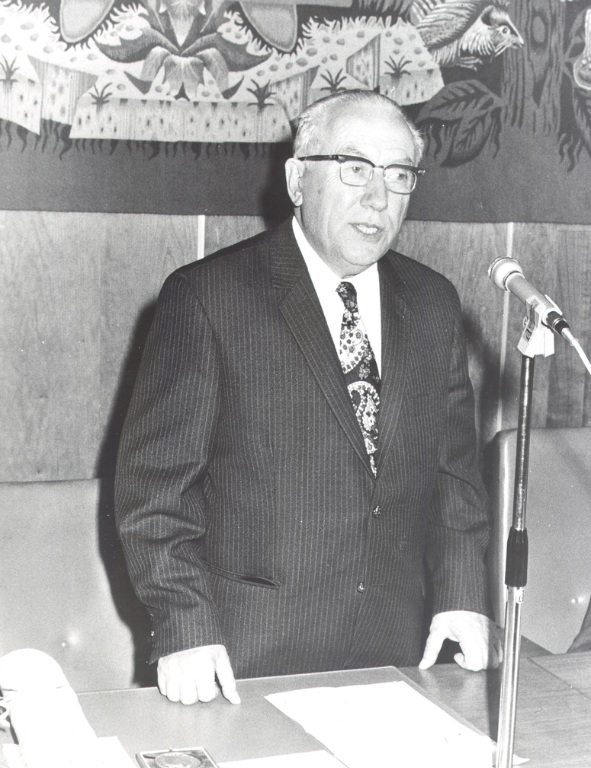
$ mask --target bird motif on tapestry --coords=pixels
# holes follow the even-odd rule
[[[460,67],[476,69],[486,61],[491,60],[510,48],[520,47],[524,45],[524,40],[508,14],[508,0],[497,0],[492,4],[487,0],[415,0],[410,10],[410,20],[417,28],[427,48],[441,67]]]

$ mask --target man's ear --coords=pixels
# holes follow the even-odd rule
[[[294,206],[298,207],[302,205],[303,199],[302,186],[301,182],[304,167],[303,162],[294,158],[289,158],[286,162],[285,166],[287,187],[288,192]]]

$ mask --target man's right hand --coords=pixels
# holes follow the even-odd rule
[[[236,689],[236,683],[227,651],[224,645],[210,645],[181,651],[160,658],[158,662],[158,686],[161,693],[173,702],[181,702],[186,705],[194,704],[198,701],[206,702],[214,700],[217,692],[215,678],[217,677],[224,697],[233,704],[240,704],[240,699]]]

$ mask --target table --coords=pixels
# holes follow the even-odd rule
[[[577,653],[559,655],[549,655],[534,659],[536,664],[577,690],[585,696],[591,699],[591,652]]]
[[[530,758],[526,768],[591,767],[591,653],[540,656],[520,659],[515,748],[517,755]],[[452,665],[441,665],[424,672],[414,668],[404,670],[407,676],[414,681],[433,699],[453,709],[476,727],[496,739],[497,732],[501,674],[499,670],[476,673],[458,674]]]
[[[202,745],[220,762],[296,752],[312,751],[321,748],[317,741],[263,698],[265,694],[314,686],[363,684],[404,680],[419,688],[430,698],[489,735],[496,737],[500,678],[499,670],[475,673],[465,671],[454,664],[440,664],[429,670],[384,668],[244,680],[237,683],[243,704],[236,707],[219,698],[214,702],[187,707],[169,702],[154,689],[139,689],[79,694],[79,698],[86,715],[99,736],[117,735],[130,756],[143,750]],[[552,768],[591,765],[591,653],[560,656],[541,656],[521,659],[516,742],[516,754],[530,758],[527,768]]]

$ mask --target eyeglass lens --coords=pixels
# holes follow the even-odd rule
[[[369,183],[373,175],[374,169],[371,164],[363,162],[362,160],[346,160],[340,164],[340,173],[342,182],[349,185],[356,186],[363,186]],[[403,167],[392,166],[384,170],[384,181],[387,189],[393,192],[408,194],[413,191],[416,183],[416,176],[414,172]]]

